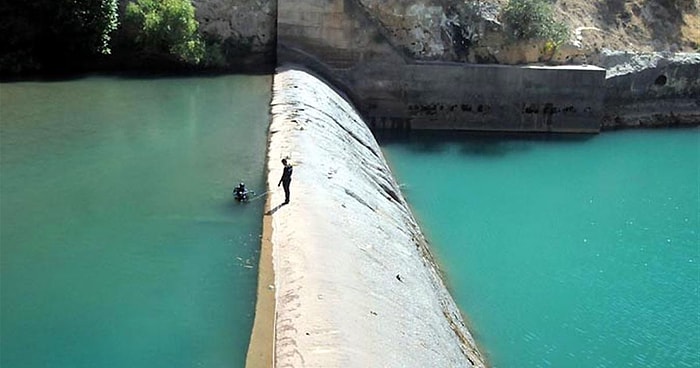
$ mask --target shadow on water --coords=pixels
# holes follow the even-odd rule
[[[592,138],[594,134],[567,134],[545,133],[513,133],[491,132],[448,131],[438,130],[423,130],[406,132],[378,131],[373,132],[378,142],[382,146],[397,144],[404,145],[414,152],[427,153],[438,153],[457,148],[458,152],[466,155],[488,157],[502,157],[508,154],[528,151],[532,148],[534,143],[548,142],[559,143],[582,143]]]

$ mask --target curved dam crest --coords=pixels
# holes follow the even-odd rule
[[[425,240],[371,132],[352,106],[322,81],[305,72],[296,70],[279,70],[273,81],[272,117],[268,151],[268,210],[265,217],[271,228],[269,235],[274,273],[274,285],[259,285],[259,291],[275,289],[274,332],[271,361],[278,367],[363,367],[370,366],[393,367],[485,367],[485,362],[444,284]],[[290,203],[283,206],[284,192],[277,185],[282,172],[281,158],[289,158],[294,167]],[[256,324],[262,318],[259,303]]]

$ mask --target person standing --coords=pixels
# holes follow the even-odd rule
[[[292,166],[288,163],[286,159],[282,159],[281,161],[284,166],[282,176],[278,184],[278,188],[282,184],[284,189],[285,195],[285,200],[284,204],[288,204],[290,196],[290,185],[292,173]]]

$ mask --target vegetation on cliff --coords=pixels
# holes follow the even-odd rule
[[[457,1],[437,0],[358,0],[376,22],[384,28],[394,44],[406,51],[408,57],[416,59],[477,63],[524,64],[532,63],[569,64],[595,63],[604,49],[631,52],[700,52],[700,3],[696,0],[466,0]]]
[[[568,27],[564,23],[555,21],[550,4],[544,0],[509,0],[502,12],[502,18],[507,28],[516,39],[525,40],[543,40],[558,45],[566,41],[569,33]]]

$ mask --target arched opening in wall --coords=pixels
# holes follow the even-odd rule
[[[667,82],[667,78],[664,74],[660,75],[655,79],[654,84],[658,86],[664,86]]]

